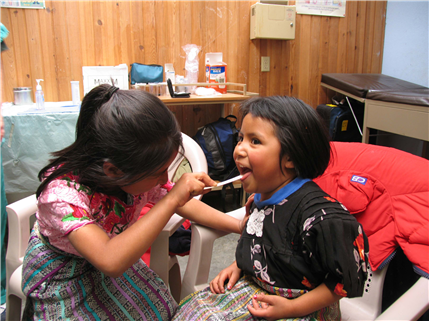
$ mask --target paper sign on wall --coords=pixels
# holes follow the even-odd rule
[[[44,9],[45,7],[45,0],[35,0],[29,1],[9,0],[4,0],[0,1],[0,7],[11,8],[32,9]]]
[[[346,4],[346,0],[296,0],[296,9],[298,14],[319,15],[326,16],[345,17]]]

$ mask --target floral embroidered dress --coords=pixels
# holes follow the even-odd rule
[[[305,179],[297,178],[277,192],[268,200],[260,201],[260,194],[256,194],[251,213],[236,249],[236,262],[244,275],[231,290],[221,294],[212,294],[209,288],[192,294],[183,300],[174,320],[257,320],[248,312],[247,305],[251,303],[252,296],[258,293],[275,294],[288,298],[295,298],[313,289],[323,283],[338,295],[350,297],[361,296],[367,275],[368,242],[360,224],[347,211],[343,205],[323,192],[314,182]],[[297,320],[340,320],[339,304],[337,303]]]
[[[45,320],[67,319],[112,320],[170,320],[177,306],[162,280],[140,260],[131,267],[120,277],[112,278],[105,275],[80,256],[67,239],[69,233],[88,224],[98,224],[112,239],[137,221],[141,210],[147,202],[155,203],[165,196],[170,186],[157,186],[148,192],[135,196],[128,195],[127,204],[115,197],[96,192],[78,183],[78,177],[71,173],[50,182],[38,199],[37,221],[31,234],[23,266],[23,277],[22,286],[27,299],[24,315],[24,319]]]

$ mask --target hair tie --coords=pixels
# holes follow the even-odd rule
[[[114,86],[111,86],[108,90],[107,95],[108,99],[106,100],[110,100],[110,99],[117,90],[119,90],[119,88]]]

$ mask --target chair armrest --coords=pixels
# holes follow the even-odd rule
[[[151,251],[150,268],[158,274],[162,280],[163,280],[168,284],[169,277],[168,277],[170,261],[169,250],[169,238],[183,223],[185,219],[178,215],[174,214],[152,244],[151,247]]]
[[[6,206],[8,220],[8,228],[10,232],[8,236],[8,244],[6,258],[7,279],[9,279],[11,274],[23,261],[23,257],[27,248],[30,232],[30,218],[37,210],[37,200],[34,194]]]
[[[387,309],[380,315],[375,320],[417,320],[428,310],[429,306],[429,280],[421,276],[418,281],[397,300]]]
[[[182,283],[181,299],[194,292],[204,288],[208,285],[208,278],[210,270],[212,255],[214,241],[219,238],[230,233],[225,232],[206,227],[192,222],[192,234],[190,252]],[[225,214],[241,219],[245,216],[245,206],[234,211],[229,212]]]
[[[169,237],[184,223],[186,219],[177,214],[173,214],[173,215],[164,227],[151,246],[151,251],[150,268],[158,274],[164,282],[168,283],[169,278],[168,275],[170,267],[169,242]],[[200,195],[194,197],[195,199],[200,200],[202,196]]]
[[[166,284],[169,284],[169,272],[171,267],[177,263],[177,258],[174,260],[169,254],[169,238],[183,223],[185,219],[178,215],[174,214],[152,244],[151,249],[150,268],[157,273]],[[207,162],[204,153],[197,143],[190,137],[183,133],[182,135],[184,150],[184,156],[179,152],[168,171],[169,179],[172,179],[176,171],[178,166],[185,156],[189,162],[193,172],[203,172],[207,173]],[[199,195],[193,198],[200,200],[203,195]]]
[[[162,231],[162,233],[168,233],[168,237],[172,235],[185,221],[186,219],[177,214],[173,214],[173,215],[164,227]]]

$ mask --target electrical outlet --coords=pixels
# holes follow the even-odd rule
[[[270,57],[266,57],[262,56],[261,59],[261,70],[262,72],[266,72],[270,71]]]

